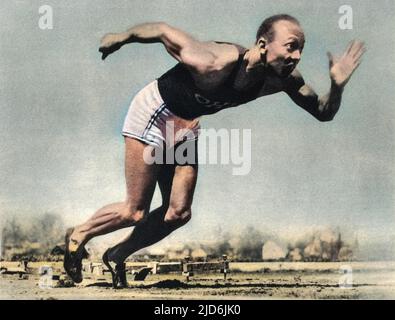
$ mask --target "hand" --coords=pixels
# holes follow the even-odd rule
[[[334,84],[340,87],[344,87],[349,80],[354,71],[355,71],[361,62],[361,58],[365,51],[364,43],[359,41],[353,40],[349,45],[345,53],[339,58],[335,58],[329,51],[328,53],[330,73],[330,78]]]
[[[123,43],[122,39],[120,34],[109,33],[111,34],[107,34],[102,38],[99,50],[102,54],[102,60],[103,60],[109,55],[114,52],[118,50],[122,47]]]

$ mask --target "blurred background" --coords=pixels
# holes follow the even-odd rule
[[[286,12],[299,19],[306,33],[306,44],[299,68],[307,83],[324,95],[329,89],[327,51],[340,55],[351,39],[360,39],[366,42],[367,50],[363,62],[347,86],[340,111],[332,122],[321,123],[299,108],[284,94],[273,95],[202,119],[202,128],[252,129],[252,161],[250,175],[232,176],[232,165],[201,165],[191,222],[154,247],[155,251],[178,246],[204,248],[225,243],[242,259],[257,256],[262,259],[262,247],[270,240],[272,251],[288,256],[297,247],[302,256],[320,256],[320,260],[331,259],[345,245],[359,259],[395,259],[394,174],[394,118],[395,40],[393,36],[395,5],[393,1],[347,1],[353,10],[353,30],[340,30],[338,23],[341,16],[338,11],[344,1],[227,1],[223,0],[91,1],[77,2],[15,0],[3,2],[1,11],[0,82],[0,186],[1,247],[3,256],[6,250],[36,243],[36,252],[46,252],[62,239],[65,227],[82,223],[104,204],[123,200],[125,196],[123,156],[124,148],[120,131],[131,99],[145,85],[162,74],[176,63],[160,44],[126,46],[103,62],[97,50],[102,36],[109,32],[120,32],[135,24],[162,20],[186,31],[199,39],[234,42],[249,47],[253,45],[257,28],[267,16]],[[41,15],[37,10],[45,4],[53,8],[53,30],[41,30],[37,24]],[[98,251],[116,242],[129,231],[122,230],[109,236],[98,238],[90,245]],[[243,253],[243,238],[256,253]],[[158,191],[154,196],[153,207],[161,204]]]

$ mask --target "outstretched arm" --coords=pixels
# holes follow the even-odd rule
[[[211,42],[202,42],[195,39],[188,34],[163,22],[157,23],[148,23],[137,25],[122,33],[113,33],[105,35],[101,41],[99,50],[102,54],[103,60],[110,54],[118,50],[124,45],[130,43],[163,43],[168,53],[178,61],[189,67],[198,73],[204,73],[208,71],[217,69],[221,62],[219,58],[225,50],[223,45],[218,44]]]
[[[319,97],[312,88],[306,85],[301,75],[297,70],[293,73],[290,81],[285,90],[287,93],[295,103],[307,111],[320,121],[331,121],[339,109],[344,88],[353,73],[357,68],[361,62],[361,58],[365,50],[363,42],[353,41],[350,44],[344,54],[338,59],[334,58],[331,53],[328,53],[331,84],[329,93],[321,97]]]
[[[111,33],[107,34],[102,38],[99,50],[103,54],[102,57],[103,60],[110,54],[120,49],[123,45],[136,42],[139,43],[157,43],[162,42],[172,55],[179,59],[181,48],[190,45],[194,40],[193,38],[185,33],[173,28],[162,22],[156,23],[146,23],[134,26],[125,32],[119,33]]]

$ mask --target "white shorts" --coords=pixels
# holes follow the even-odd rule
[[[137,139],[147,144],[159,147],[165,146],[170,147],[180,142],[190,140],[194,140],[198,139],[200,127],[199,118],[188,120],[178,117],[168,109],[159,92],[158,88],[157,79],[140,90],[132,101],[125,119],[122,131],[123,136]]]

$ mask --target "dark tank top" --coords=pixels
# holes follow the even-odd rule
[[[234,84],[238,72],[242,66],[244,56],[247,50],[243,50],[239,55],[238,60],[230,74],[224,82],[216,90],[209,93],[198,88],[195,83],[189,70],[184,65],[180,63],[158,78],[158,88],[163,100],[166,104],[168,109],[178,116],[187,119],[193,119],[204,115],[213,114],[227,108],[235,107],[253,100],[257,98],[259,92],[263,84],[263,81],[246,90],[240,91],[236,90]]]

